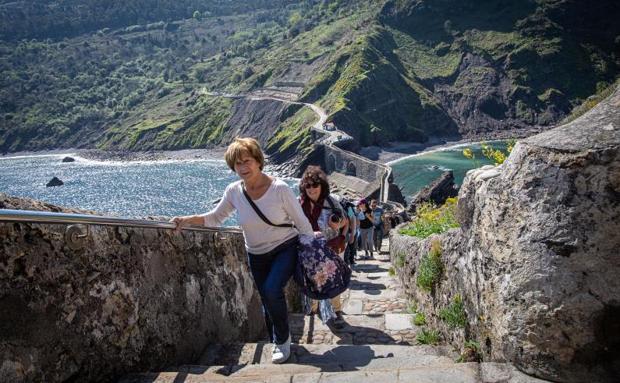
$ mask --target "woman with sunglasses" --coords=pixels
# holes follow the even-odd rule
[[[293,192],[286,183],[263,173],[264,157],[257,140],[250,138],[237,138],[227,149],[225,156],[226,164],[242,179],[229,185],[225,190],[223,197],[215,209],[205,214],[173,218],[172,222],[176,223],[178,232],[184,225],[220,226],[236,209],[243,233],[251,271],[261,297],[266,325],[273,344],[272,363],[283,363],[289,358],[291,341],[287,305],[283,289],[295,270],[297,259],[298,235],[314,235],[312,228],[301,208]],[[273,226],[263,220],[251,204],[250,199],[268,220],[275,224],[295,224],[284,227]]]
[[[339,197],[330,193],[330,189],[326,174],[317,166],[308,166],[300,181],[300,200],[304,214],[309,220],[313,230],[321,232],[332,249],[343,257],[346,240],[341,232],[347,232],[348,222],[345,212],[340,203]],[[306,313],[310,313],[318,311],[322,321],[331,328],[342,329],[345,324],[342,316],[340,296],[318,301],[312,300],[304,295],[302,299],[304,307]]]

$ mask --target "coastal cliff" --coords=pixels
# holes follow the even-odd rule
[[[397,273],[429,322],[441,332],[446,340],[461,349],[467,340],[476,342],[485,361],[509,361],[525,372],[549,380],[565,382],[613,382],[620,376],[620,329],[617,318],[620,313],[620,257],[618,251],[620,242],[620,89],[588,113],[570,123],[519,142],[502,166],[486,167],[469,172],[459,193],[458,214],[460,228],[422,239],[392,232],[390,253],[393,260],[402,257]],[[441,249],[441,275],[429,293],[416,285],[422,262],[434,242],[439,241]],[[460,306],[462,321],[450,323],[447,313]]]

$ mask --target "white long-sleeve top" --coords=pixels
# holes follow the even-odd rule
[[[300,234],[313,235],[313,230],[293,192],[286,183],[278,179],[274,179],[265,194],[258,199],[253,201],[263,214],[274,224],[284,224],[293,223],[296,228],[286,227],[276,227],[269,225],[262,220],[248,202],[243,192],[241,180],[228,185],[221,200],[214,210],[202,215],[204,219],[204,226],[220,226],[236,209],[238,213],[239,223],[243,231],[246,249],[248,253],[261,254],[266,253],[282,243]]]

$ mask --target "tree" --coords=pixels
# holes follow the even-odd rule
[[[182,73],[179,77],[181,80],[184,87],[185,85],[185,84],[189,79],[187,74],[186,73]]]
[[[370,132],[372,135],[373,140],[373,144],[378,145],[380,140],[379,139],[380,134],[381,136],[382,129],[378,127],[371,123]]]

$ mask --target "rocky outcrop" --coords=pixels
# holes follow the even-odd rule
[[[442,330],[444,336],[460,347],[465,339],[477,340],[481,345],[485,360],[510,361],[523,371],[550,380],[565,382],[613,382],[620,376],[620,327],[617,319],[620,314],[620,236],[620,88],[614,95],[580,118],[568,124],[519,142],[503,166],[479,169],[469,172],[459,194],[458,214],[461,228],[424,240],[392,234],[390,251],[393,260],[403,257],[398,274],[432,324]],[[443,274],[430,293],[415,287],[421,258],[428,253],[432,240],[441,241]],[[467,318],[466,325],[455,330],[440,319],[439,312],[453,301],[457,293],[462,297]]]
[[[408,209],[409,213],[414,214],[418,206],[423,203],[430,202],[436,205],[440,205],[444,203],[447,198],[458,196],[458,189],[455,184],[453,172],[451,170],[443,173],[441,176],[425,187],[413,197],[412,201]]]
[[[242,234],[218,232],[185,232],[176,235],[168,230],[144,229],[125,227],[90,226],[84,246],[78,250],[71,249],[64,240],[65,225],[18,223],[0,223],[0,382],[14,382],[111,381],[128,372],[143,371],[194,362],[208,344],[242,340],[249,341],[258,339],[265,333],[258,296],[246,263]],[[61,208],[27,199],[18,199],[0,195],[0,208],[66,211]]]
[[[61,186],[64,185],[64,182],[57,178],[58,177],[54,177],[46,184],[46,188],[47,187]]]
[[[243,98],[234,101],[231,116],[226,124],[226,133],[223,138],[221,144],[227,144],[233,140],[236,136],[245,137],[255,137],[265,148],[268,142],[274,135],[281,122],[282,117],[288,109],[294,107],[287,103],[280,101],[267,99],[259,100],[250,100]]]

